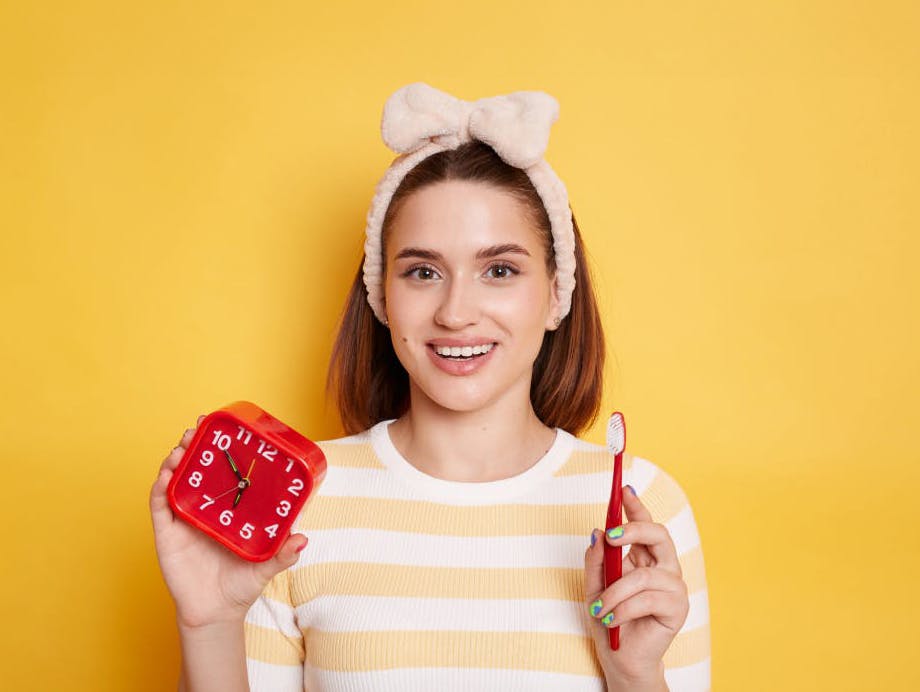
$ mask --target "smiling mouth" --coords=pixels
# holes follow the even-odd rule
[[[468,361],[489,353],[498,343],[491,343],[473,346],[456,347],[438,346],[430,346],[439,357],[446,360],[459,361]]]

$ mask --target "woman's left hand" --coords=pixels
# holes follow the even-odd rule
[[[650,512],[628,488],[623,488],[623,505],[627,519],[622,537],[612,539],[597,529],[593,532],[599,539],[585,551],[585,577],[586,605],[596,649],[609,689],[650,690],[665,690],[663,655],[685,621],[689,610],[688,589],[684,581],[675,546],[668,531],[662,524],[653,522]],[[631,545],[623,561],[622,577],[605,590],[603,563],[604,541],[615,546]],[[614,613],[609,627],[619,625],[619,650],[610,649],[608,627],[601,621],[609,613]]]

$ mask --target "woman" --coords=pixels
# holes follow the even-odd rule
[[[607,450],[574,437],[595,420],[600,406],[604,341],[584,253],[563,185],[541,157],[559,105],[543,92],[521,92],[467,103],[418,82],[397,91],[386,104],[382,126],[385,141],[400,154],[378,186],[368,217],[364,257],[347,300],[328,376],[348,437],[318,443],[328,458],[327,477],[300,514],[294,532],[274,559],[248,564],[172,516],[164,495],[170,477],[195,431],[190,428],[165,461],[150,496],[160,566],[176,604],[183,656],[180,690],[400,689],[703,690],[709,687],[709,637],[705,577],[698,534],[686,496],[669,475],[645,459],[624,454],[624,479],[637,489],[623,494],[627,523],[612,536],[601,533],[611,481],[611,457]],[[623,578],[604,590],[602,540],[624,547]],[[609,649],[607,627],[620,626],[620,650]]]

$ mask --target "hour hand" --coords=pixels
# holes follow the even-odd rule
[[[232,469],[234,473],[239,480],[243,480],[243,477],[238,468],[235,462],[227,450],[224,450],[225,454]]]

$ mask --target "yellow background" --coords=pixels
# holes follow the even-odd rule
[[[323,384],[335,320],[360,256],[364,219],[374,185],[393,155],[380,141],[379,117],[387,95],[410,81],[424,81],[467,100],[525,88],[546,90],[562,104],[546,156],[565,181],[596,272],[611,351],[604,410],[625,411],[630,449],[670,471],[689,494],[701,532],[710,588],[716,690],[910,690],[920,685],[916,648],[920,562],[917,429],[918,409],[918,92],[920,11],[916,2],[596,2],[335,3],[109,2],[5,3],[0,13],[0,194],[2,198],[2,384],[3,689],[160,690],[175,684],[178,655],[171,601],[157,569],[146,497],[162,459],[197,416],[235,399],[250,399],[316,439],[340,434],[334,411],[324,406]],[[586,437],[601,443],[604,417]]]

